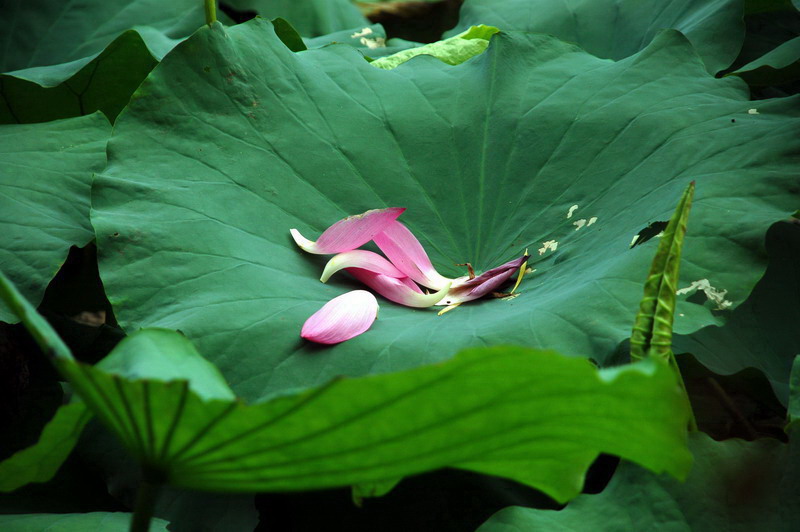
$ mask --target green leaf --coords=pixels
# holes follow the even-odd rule
[[[180,383],[123,379],[81,364],[87,387],[79,391],[99,417],[112,427],[139,460],[162,473],[169,484],[192,489],[237,492],[302,490],[383,481],[448,466],[508,477],[538,488],[561,502],[579,494],[586,469],[601,451],[620,455],[681,478],[691,463],[683,445],[686,408],[669,369],[650,361],[626,369],[596,371],[588,362],[547,352],[515,348],[492,348],[465,352],[444,364],[387,375],[336,381],[324,387],[250,406],[234,401],[203,401]]]
[[[652,3],[635,0],[566,0],[555,2],[548,0],[467,0],[462,7],[459,24],[445,36],[459,32],[473,25],[484,24],[495,26],[504,31],[517,30],[552,34],[566,41],[575,43],[588,52],[603,58],[618,60],[633,55],[647,46],[659,31],[667,28],[682,31],[693,45],[711,73],[715,73],[729,66],[737,56],[744,36],[744,25],[742,21],[743,0],[662,0],[655,10]]]
[[[10,0],[3,5],[4,18],[8,31],[0,33],[0,72],[8,72],[35,67],[67,63],[78,60],[88,61],[103,50],[123,32],[130,29],[138,29],[149,49],[158,60],[162,57],[180,40],[204,24],[203,2],[195,0],[174,0],[167,2],[159,0],[85,0],[77,4],[73,2],[56,2],[49,0]]]
[[[0,269],[19,285],[26,298],[39,302],[49,281],[53,278],[72,245],[83,246],[94,237],[89,221],[89,196],[93,173],[102,169],[106,161],[105,147],[111,128],[106,118],[100,112],[92,115],[42,124],[16,125],[0,125],[0,247]],[[0,303],[0,320],[13,322],[13,315]]]
[[[48,532],[85,532],[91,530],[96,530],[106,532],[128,532],[132,514],[120,512],[90,512],[88,513],[64,514],[34,514],[0,515],[0,526],[5,530],[16,532],[40,532],[44,530]],[[153,519],[150,524],[150,532],[168,531],[169,522],[159,519]]]
[[[383,58],[372,61],[372,65],[386,70],[390,70],[419,55],[430,55],[450,65],[457,65],[485,51],[489,44],[489,38],[500,30],[489,26],[473,26],[468,30],[456,36],[434,43],[405,50]]]
[[[800,489],[800,461],[796,441],[785,444],[773,439],[762,439],[752,442],[735,439],[717,442],[701,432],[690,434],[690,446],[695,456],[695,465],[685,483],[651,473],[629,463],[622,463],[609,484],[602,493],[595,495],[581,495],[560,511],[513,507],[502,510],[479,528],[479,532],[516,532],[522,530],[572,531],[581,530],[614,531],[625,530],[711,530],[746,531],[759,529],[768,530],[788,530],[787,525],[800,520],[800,500],[796,495]]]
[[[71,452],[78,440],[84,427],[92,416],[83,403],[78,402],[60,407],[53,418],[45,427],[37,443],[18,452],[0,463],[0,492],[8,492],[33,482],[46,482],[52,478]]]
[[[90,114],[100,109],[112,122],[127,103],[132,93],[157,63],[137,31],[126,31],[118,37],[98,55],[83,66],[84,60],[53,67],[38,67],[0,75],[0,123],[22,123],[41,122]]]
[[[790,376],[790,396],[787,415],[790,423],[790,427],[797,424],[798,419],[800,419],[800,353],[794,359]]]
[[[277,18],[272,20],[272,21],[276,34],[287,47],[294,52],[305,51],[307,48],[302,38],[292,25],[282,18]]]
[[[205,400],[196,393],[206,370],[198,363],[186,365],[189,381],[171,380],[171,362],[151,370],[132,364],[123,368],[116,362],[109,367],[136,375],[151,371],[155,376],[148,379],[132,379],[59,356],[55,362],[93,413],[114,431],[141,464],[168,484],[193,489],[236,492],[303,490],[358,484],[383,485],[397,478],[447,466],[507,477],[534,486],[562,503],[580,493],[586,469],[602,451],[631,459],[654,471],[684,478],[692,462],[685,445],[688,406],[668,367],[651,360],[628,366],[599,371],[587,360],[565,357],[554,352],[512,347],[469,349],[448,362],[387,375],[337,380],[319,388],[278,397],[260,404],[246,405],[236,400]],[[195,356],[164,331],[140,331],[108,358],[141,357],[156,366],[163,357],[190,359]],[[45,351],[52,351],[53,330],[44,321],[34,322],[35,311],[0,274],[0,296],[15,307]]]
[[[227,4],[238,10],[254,11],[263,17],[272,19],[278,17],[285,19],[304,37],[314,37],[328,34],[358,26],[365,27],[371,24],[349,0],[228,0]]]
[[[464,347],[516,343],[607,361],[630,332],[656,240],[629,249],[631,238],[652,221],[669,218],[676,198],[692,179],[699,183],[694,213],[699,222],[685,239],[680,288],[704,278],[724,294],[729,310],[719,311],[700,294],[678,298],[676,332],[685,334],[722,321],[746,297],[764,271],[763,236],[769,226],[798,208],[798,99],[764,100],[754,116],[746,84],[737,78],[716,79],[708,75],[687,41],[678,32],[665,32],[637,56],[615,63],[588,54],[546,35],[497,34],[486,52],[457,67],[422,58],[390,72],[374,68],[349,46],[336,45],[294,54],[281,43],[267,21],[257,19],[230,29],[205,28],[174,50],[148,78],[114,127],[107,169],[94,181],[92,218],[97,234],[101,275],[119,321],[130,331],[147,325],[181,330],[220,368],[236,394],[251,401],[292,389],[319,385],[338,375],[354,376],[401,370],[448,359]],[[312,238],[343,217],[386,206],[408,207],[401,220],[417,235],[442,275],[457,276],[466,272],[453,264],[468,262],[484,271],[531,250],[534,273],[523,281],[516,299],[476,301],[439,317],[434,310],[409,309],[383,301],[379,318],[367,334],[328,349],[302,342],[298,335],[303,322],[331,298],[358,286],[344,275],[323,285],[318,279],[326,259],[302,253],[290,239],[290,227]],[[163,134],[164,105],[186,110],[170,118],[169,135]],[[556,251],[536,252],[551,239],[560,242]]]
[[[785,42],[763,56],[737,69],[733,74],[740,76],[752,86],[760,86],[779,85],[800,79],[800,36]]]
[[[187,338],[172,331],[161,329],[145,329],[137,332],[127,337],[105,358],[98,363],[96,367],[108,373],[122,376],[131,380],[144,379],[163,381],[184,380],[189,381],[189,388],[200,397],[206,400],[216,399],[233,400],[235,396],[216,367],[201,356]]]
[[[778,222],[770,228],[766,236],[766,249],[769,259],[767,270],[745,302],[734,310],[724,327],[712,326],[706,327],[689,336],[677,335],[673,338],[674,354],[691,353],[708,368],[719,374],[729,375],[750,367],[757,368],[767,376],[778,399],[786,406],[790,393],[789,375],[794,357],[800,352],[800,336],[786,333],[793,330],[800,321],[800,307],[791,295],[800,293],[800,272],[796,266],[800,261],[800,226],[789,222]],[[678,323],[685,318],[678,315]]]
[[[644,287],[644,294],[635,322],[630,342],[631,359],[639,360],[651,355],[665,361],[672,359],[672,333],[676,302],[677,285],[679,277],[681,254],[696,183],[692,182],[684,192],[661,238]]]

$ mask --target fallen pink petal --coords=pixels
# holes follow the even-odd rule
[[[324,269],[320,279],[324,284],[334,274],[342,269],[353,268],[358,268],[368,270],[380,274],[396,278],[406,277],[407,276],[385,258],[373,252],[365,250],[354,250],[338,254],[329,260]]]
[[[389,208],[370,210],[358,215],[350,216],[335,223],[323,232],[316,242],[309,240],[300,234],[298,230],[293,228],[290,232],[297,245],[307,252],[315,254],[334,254],[353,250],[368,242],[385,229],[402,214],[405,208],[393,207]]]
[[[375,296],[366,290],[355,290],[339,296],[326,303],[323,307],[307,319],[301,330],[301,337],[310,341],[323,344],[336,344],[350,339],[363,333],[369,329],[377,317],[379,306]]]
[[[373,239],[380,249],[397,268],[407,276],[421,285],[436,290],[440,290],[454,281],[444,277],[437,272],[420,242],[406,226],[396,220],[389,223],[386,228]]]
[[[449,284],[442,289],[432,294],[425,294],[408,278],[394,278],[367,270],[358,268],[350,268],[346,270],[358,280],[374,290],[387,299],[405,306],[419,308],[425,308],[435,305],[441,298],[445,296],[450,288]]]

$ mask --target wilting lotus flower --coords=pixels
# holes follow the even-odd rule
[[[325,266],[321,279],[324,283],[336,272],[343,270],[391,301],[407,306],[421,308],[444,304],[450,308],[495,292],[518,270],[523,271],[526,265],[527,254],[475,277],[470,266],[470,276],[454,279],[445,278],[437,272],[419,241],[397,218],[406,209],[400,208],[388,208],[368,211],[360,215],[348,217],[332,225],[314,242],[305,238],[294,228],[290,232],[296,243],[307,252],[318,254],[336,254]],[[334,299],[308,319],[302,329],[301,336],[312,341],[328,344],[339,343],[365,332],[377,315],[377,301],[366,291],[354,291]],[[371,251],[355,249],[372,239],[389,260]],[[424,293],[418,285],[437,290],[433,293]],[[371,300],[362,294],[370,295]]]

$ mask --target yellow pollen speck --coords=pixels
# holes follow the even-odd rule
[[[373,33],[373,30],[369,27],[365,27],[360,31],[356,32],[351,35],[351,38],[357,38],[364,37]]]
[[[598,218],[596,216],[590,218],[587,224],[587,227],[590,226],[596,222]]]
[[[577,205],[572,205],[569,209],[567,215],[567,219],[571,218],[574,212],[574,211],[578,209],[578,205],[576,204]]]
[[[580,219],[572,223],[576,227],[575,230],[577,231],[586,225],[587,221],[586,219]]]
[[[550,241],[543,242],[543,247],[542,247],[538,249],[539,255],[543,255],[546,251],[550,250],[552,251],[556,251],[558,244],[558,242],[554,240],[548,240]]]
[[[748,114],[752,115],[756,115],[759,114],[758,110],[754,108],[748,110]]]

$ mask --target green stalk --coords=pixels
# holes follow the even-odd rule
[[[161,485],[147,480],[145,475],[140,484],[138,489],[134,512],[131,522],[130,532],[148,532],[150,529],[150,524]]]
[[[216,10],[216,0],[204,0],[205,12],[206,22],[209,26],[217,21]]]
[[[692,181],[684,192],[665,230],[660,242],[644,287],[644,293],[634,325],[630,342],[631,360],[641,360],[648,357],[667,363],[674,370],[679,384],[686,394],[686,388],[672,349],[672,338],[681,253],[696,182]],[[696,419],[691,411],[689,425],[690,430],[697,430]]]

